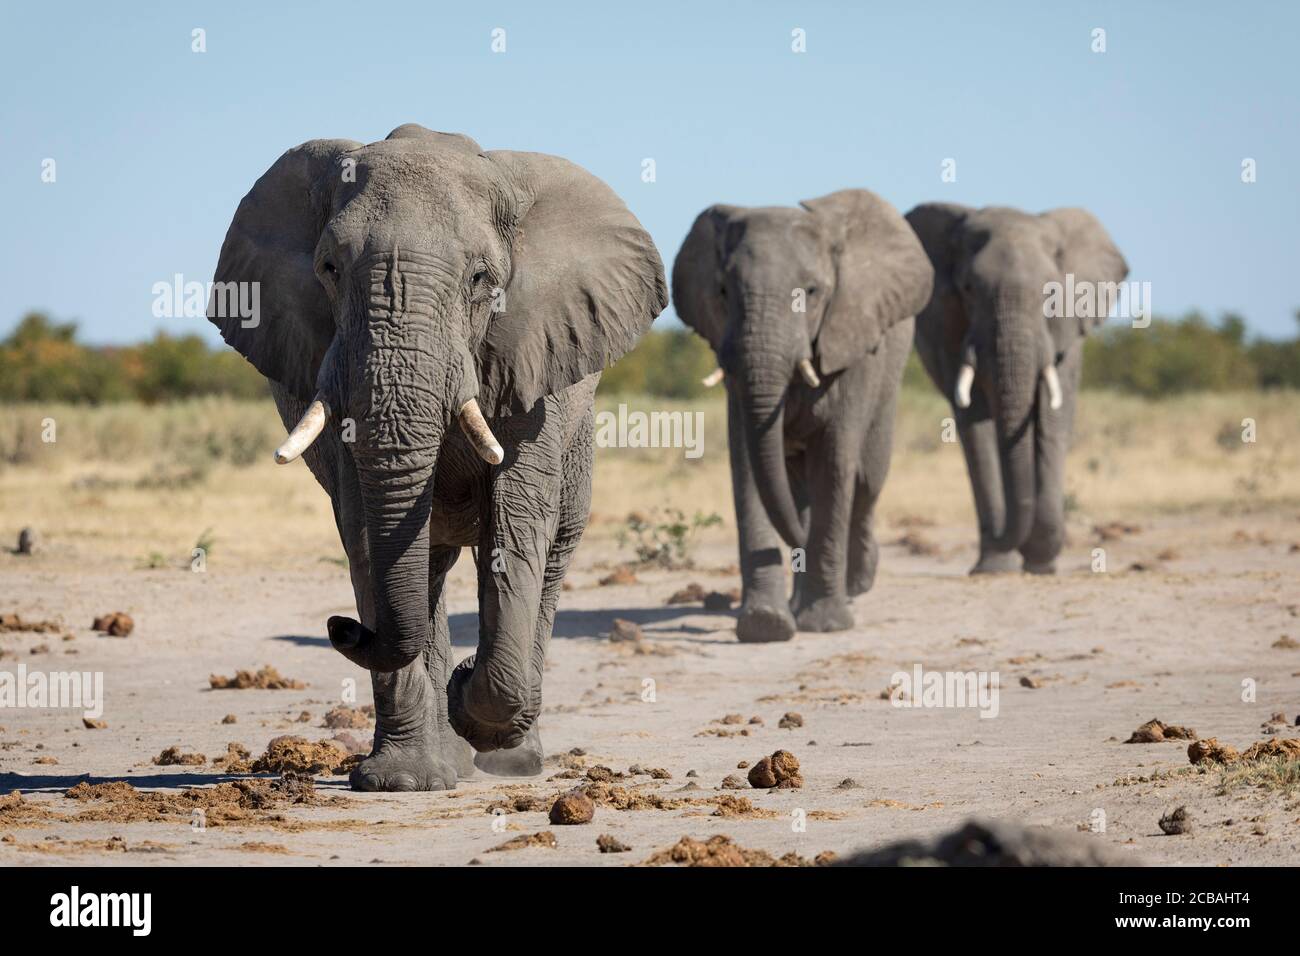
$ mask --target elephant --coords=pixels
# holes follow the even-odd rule
[[[508,775],[539,774],[543,757],[537,728],[543,667],[559,591],[588,518],[593,460],[593,400],[600,372],[634,345],[669,301],[661,257],[644,228],[606,184],[565,159],[531,152],[485,151],[471,138],[407,124],[375,143],[320,138],[288,150],[260,177],[239,204],[221,249],[207,315],[225,339],[266,377],[288,436],[275,455],[282,464],[300,456],[331,499],[360,619],[332,616],[326,624],[332,648],[371,674],[377,721],[373,749],[349,775],[352,788],[369,791],[449,789],[475,770]],[[453,668],[444,582],[462,547],[472,548],[478,580],[477,654]],[[259,309],[251,322],[222,307],[221,291],[256,282]]]
[[[951,403],[972,486],[979,530],[979,556],[970,573],[1026,572],[1052,575],[1065,538],[1064,466],[1072,434],[1081,375],[1084,335],[1105,321],[1117,286],[1129,273],[1124,258],[1098,220],[1082,208],[1061,208],[1035,215],[1007,207],[970,208],[950,203],[925,203],[906,214],[934,265],[934,289],[929,304],[916,319],[916,348],[930,378]],[[1062,288],[1088,289],[1101,305],[1082,309],[1053,307],[1053,300]]]
[[[711,206],[697,217],[676,258],[672,278],[673,303],[681,319],[712,346],[720,368],[705,383],[725,382],[731,471],[743,587],[735,634],[741,642],[784,641],[799,631],[820,632],[849,629],[855,623],[848,599],[872,588],[880,551],[872,529],[874,509],[888,472],[897,396],[913,333],[913,316],[924,306],[932,286],[932,268],[918,240],[898,211],[871,191],[849,188],[790,207]],[[782,541],[792,549],[793,595],[787,600]]]

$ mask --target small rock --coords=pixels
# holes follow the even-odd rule
[[[83,724],[86,729],[107,729],[108,725],[106,721],[99,719],[95,719],[83,717]]]
[[[728,776],[722,780],[720,787],[724,789],[739,790],[748,788],[748,784],[746,780],[737,775],[728,775]]]
[[[1162,816],[1158,822],[1160,829],[1165,833],[1171,835],[1179,835],[1191,833],[1194,827],[1192,819],[1185,806],[1181,806],[1173,811]]]
[[[789,729],[802,727],[804,723],[803,717],[799,713],[793,712],[786,712],[778,722],[778,727],[782,729]]]
[[[1042,687],[1042,682],[1035,678],[1028,676],[1023,676],[1018,680],[1021,686],[1032,689],[1038,689]]]
[[[24,527],[19,534],[17,543],[16,554],[23,555],[31,555],[35,552],[37,545],[37,536],[35,530],[29,527]]]
[[[673,593],[667,600],[667,605],[676,605],[698,603],[706,600],[706,593],[702,586],[696,582],[691,582],[685,587]]]
[[[549,820],[554,825],[577,825],[589,823],[594,818],[595,804],[588,795],[579,790],[574,790],[562,795],[555,801],[549,812]]]
[[[642,628],[636,623],[620,618],[615,618],[609,636],[610,641],[615,643],[626,642],[638,642],[642,640],[643,636]]]
[[[862,785],[852,778],[845,778],[837,784],[836,789],[842,790],[853,789],[860,789]]]

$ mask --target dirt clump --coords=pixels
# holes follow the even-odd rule
[[[627,565],[620,565],[609,574],[599,579],[599,586],[633,585],[639,582],[635,573]]]
[[[634,622],[620,618],[614,618],[609,635],[609,639],[611,643],[640,642],[643,638],[643,629]]]
[[[734,842],[730,836],[718,834],[705,841],[699,841],[685,836],[670,848],[656,852],[640,865],[647,866],[675,865],[693,867],[798,867],[822,864],[809,861],[792,852],[777,859],[765,851],[745,849]],[[825,854],[819,854],[817,861],[830,862],[830,857]]]
[[[1185,806],[1181,806],[1176,809],[1163,815],[1158,822],[1159,827],[1166,835],[1180,835],[1192,833],[1194,827],[1192,819]]]
[[[646,810],[652,809],[663,810],[679,809],[690,805],[690,800],[665,797],[633,788],[602,782],[593,782],[579,789],[597,806],[602,806],[621,811]]]
[[[1300,643],[1288,635],[1282,635],[1270,646],[1275,649],[1282,649],[1287,650],[1300,648]]]
[[[782,789],[801,788],[803,784],[799,762],[793,754],[785,750],[777,750],[772,755],[763,757],[752,766],[748,773],[748,780],[751,786],[756,789],[778,788]]]
[[[779,719],[778,726],[781,729],[790,729],[802,727],[805,724],[802,715],[796,712],[787,712]]]
[[[1148,743],[1179,739],[1196,740],[1198,736],[1195,730],[1189,727],[1166,724],[1158,719],[1153,718],[1138,727],[1125,742],[1129,744]]]
[[[666,604],[670,606],[697,603],[704,601],[708,592],[697,582],[690,582],[687,586],[675,592],[667,599]]]
[[[579,825],[591,822],[594,816],[595,804],[591,797],[581,790],[575,790],[564,794],[555,800],[549,811],[549,820],[554,825]]]
[[[85,717],[82,719],[83,725],[85,729],[107,729],[108,725],[107,722],[101,719],[96,719]]]
[[[65,792],[65,798],[90,805],[72,818],[77,822],[171,822],[179,818],[193,822],[198,810],[205,825],[264,823],[285,823],[284,818],[266,812],[289,805],[315,805],[344,802],[336,796],[328,801],[317,794],[310,779],[292,773],[275,780],[250,779],[218,784],[212,787],[190,788],[178,794],[165,791],[140,791],[124,780],[99,783],[82,782]]]
[[[1300,759],[1300,739],[1290,738],[1286,739],[1272,739],[1258,742],[1250,746],[1242,755],[1242,761],[1253,761],[1263,759],[1281,758],[1290,759]]]
[[[1112,521],[1104,524],[1093,525],[1093,534],[1101,541],[1119,540],[1127,536],[1140,533],[1142,529],[1139,525],[1126,523],[1118,521]]]
[[[895,546],[903,547],[911,556],[937,556],[940,552],[939,546],[914,529],[905,533],[894,542]]]
[[[738,775],[732,774],[724,778],[719,786],[723,789],[734,790],[748,789],[749,785],[747,781]]]
[[[341,705],[330,709],[323,717],[323,727],[331,729],[367,729],[375,722],[375,709],[373,705],[367,705],[358,708]]]
[[[332,741],[312,742],[303,737],[294,735],[284,735],[272,739],[268,744],[265,752],[250,765],[250,773],[295,773],[315,775],[336,773],[343,767],[350,755]]]
[[[845,778],[836,785],[836,789],[840,790],[857,789],[861,789],[862,785],[853,778]]]
[[[211,689],[268,689],[272,690],[295,689],[305,689],[308,685],[304,682],[282,676],[272,665],[266,665],[255,672],[239,669],[233,677],[226,677],[219,675],[210,675],[209,680]]]
[[[206,764],[207,760],[203,754],[183,752],[178,744],[164,749],[158,756],[151,759],[153,764],[159,766],[198,766]]]
[[[756,808],[748,798],[731,794],[723,794],[716,798],[716,807],[711,816],[729,818],[773,818],[779,815],[774,811]]]
[[[0,796],[0,826],[7,826],[36,824],[60,819],[59,815],[54,813],[40,804],[25,800],[19,790],[13,790],[8,795]]]
[[[234,714],[226,714],[220,722],[222,725],[229,725],[237,723],[239,718]]]
[[[1211,737],[1205,740],[1195,740],[1188,747],[1188,756],[1191,763],[1197,765],[1207,762],[1211,763],[1226,764],[1237,761],[1240,757],[1239,751],[1229,745],[1220,745],[1216,738]]]
[[[34,621],[25,621],[19,614],[0,614],[0,632],[53,633],[63,629],[60,623],[48,620]]]
[[[213,766],[221,769],[227,773],[234,774],[242,774],[251,772],[251,755],[248,748],[236,742],[229,742],[226,753],[213,759]]]
[[[97,617],[92,621],[92,629],[97,632],[105,633],[114,637],[127,637],[134,631],[134,622],[131,616],[123,612],[111,612]]]
[[[619,853],[631,851],[631,847],[623,843],[614,836],[607,834],[603,834],[597,837],[596,843],[600,853]]]
[[[496,846],[490,848],[485,852],[505,852],[535,847],[553,849],[558,848],[558,842],[554,834],[550,830],[529,834],[522,834],[512,838]]]

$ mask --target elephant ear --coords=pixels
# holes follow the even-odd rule
[[[207,317],[219,328],[223,339],[253,364],[260,372],[306,402],[314,396],[318,368],[335,332],[329,300],[313,269],[314,250],[329,215],[335,184],[341,182],[340,161],[346,153],[362,145],[351,140],[313,140],[287,151],[256,182],[239,204],[220,251]],[[246,319],[228,305],[240,300],[235,288],[255,290],[256,316]]]
[[[1076,288],[1090,282],[1098,291],[1098,302],[1105,284],[1116,284],[1125,280],[1129,270],[1126,261],[1101,224],[1092,214],[1081,208],[1062,208],[1043,213],[1041,217],[1057,229],[1059,238],[1056,256],[1062,275],[1073,274]],[[1076,335],[1084,335],[1104,323],[1109,313],[1108,302],[1096,310],[1097,315],[1048,319],[1059,352],[1064,351]]]
[[[722,259],[720,241],[727,220],[737,207],[722,205],[713,205],[698,216],[675,259],[672,274],[672,300],[677,313],[683,322],[706,340],[716,353],[720,351],[726,330],[726,312],[720,295],[721,283],[720,264]]]
[[[920,312],[930,297],[934,271],[916,234],[897,210],[878,196],[866,190],[844,190],[800,204],[821,221],[830,232],[836,249],[837,283],[813,345],[821,372],[825,374],[843,369],[867,353],[875,350],[889,327]]]
[[[934,273],[932,293],[929,301],[917,316],[918,352],[933,377],[938,381],[947,382],[957,373],[955,368],[947,368],[950,356],[960,355],[969,324],[955,278],[962,225],[971,211],[970,207],[949,203],[924,203],[913,208],[905,218],[918,237],[933,266]],[[943,343],[943,347],[933,351],[923,345]]]
[[[502,310],[491,313],[478,353],[481,390],[478,401],[489,417],[525,411],[546,395],[557,392],[607,367],[632,348],[668,302],[662,262],[652,240],[618,196],[603,182],[565,159],[534,153],[495,151],[485,154],[504,169],[518,199],[518,220],[514,229],[511,277],[505,289]]]

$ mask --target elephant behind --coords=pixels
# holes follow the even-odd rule
[[[1064,463],[1071,439],[1081,373],[1084,335],[1106,319],[1116,286],[1128,275],[1128,265],[1100,223],[1085,210],[1066,208],[1035,215],[1005,207],[970,208],[945,202],[919,205],[906,215],[934,265],[934,294],[916,321],[916,347],[929,376],[951,403],[968,468],[978,517],[980,552],[972,573],[1015,571],[1052,574],[1064,540]],[[1060,288],[1087,290],[1096,304],[1090,309],[1058,309]]]
[[[673,298],[679,316],[713,347],[726,384],[732,480],[744,588],[736,635],[743,642],[789,640],[796,631],[845,630],[854,624],[848,597],[866,592],[875,580],[879,550],[872,531],[873,511],[888,471],[897,393],[912,340],[912,317],[924,306],[932,287],[932,269],[916,236],[895,208],[867,190],[844,190],[792,207],[746,208],[716,204],[699,215],[677,256],[673,272]],[[807,567],[794,560],[794,596],[787,601],[782,542],[802,551]]]
[[[227,341],[265,375],[290,435],[275,457],[283,463],[301,455],[329,496],[348,562],[360,620],[332,616],[327,625],[332,647],[371,673],[378,721],[373,751],[351,775],[353,787],[371,790],[445,789],[470,770],[468,740],[480,768],[503,773],[538,773],[542,757],[537,730],[543,664],[560,586],[587,519],[591,485],[593,396],[600,371],[632,347],[667,302],[662,263],[648,235],[609,187],[564,159],[533,153],[483,150],[467,137],[406,125],[370,146],[348,140],[314,140],[288,151],[259,179],[237,209],[220,254],[209,315]],[[477,654],[454,669],[443,590],[446,573],[466,546],[476,549],[480,637]],[[228,313],[218,292],[235,283],[256,283],[261,311],[250,321]]]

